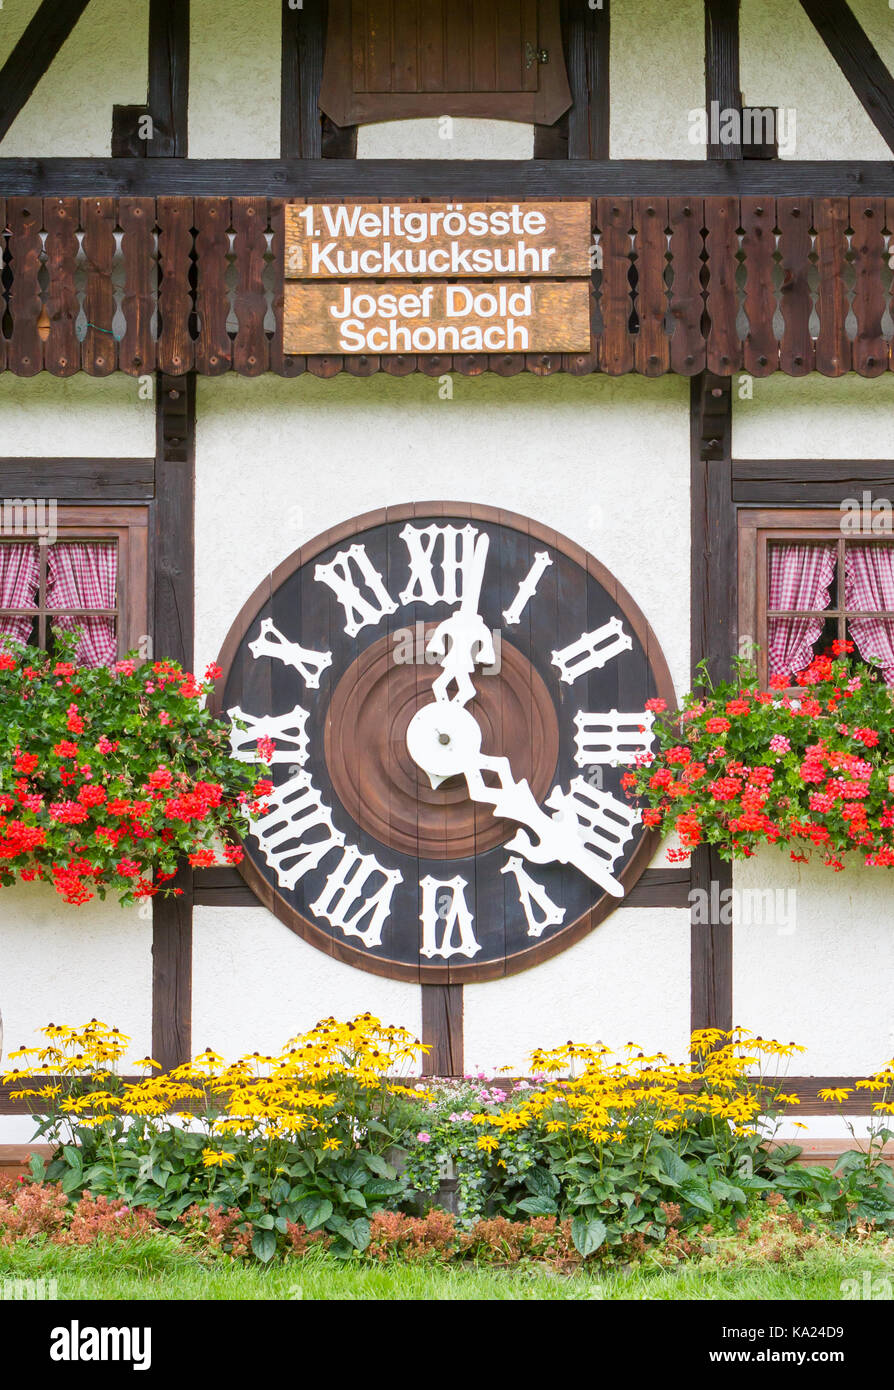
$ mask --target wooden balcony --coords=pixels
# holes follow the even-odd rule
[[[752,196],[593,198],[592,350],[587,354],[285,357],[281,349],[283,200],[269,197],[10,197],[0,200],[2,271],[0,278],[0,367],[18,376],[128,373],[279,375],[405,374],[555,372],[692,376],[698,372],[840,376],[851,371],[871,377],[893,369],[894,198]]]

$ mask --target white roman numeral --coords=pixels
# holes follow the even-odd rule
[[[652,730],[654,716],[651,711],[620,713],[614,709],[607,713],[593,713],[578,711],[574,720],[577,730],[575,736],[576,752],[575,761],[579,767],[595,764],[606,763],[613,765],[633,763],[638,755],[648,752],[654,741]]]
[[[290,713],[279,716],[266,715],[258,716],[245,712],[238,706],[227,711],[228,716],[233,722],[230,733],[230,740],[233,756],[242,761],[253,762],[262,761],[257,754],[257,740],[263,737],[274,739],[280,745],[274,752],[269,764],[297,764],[302,767],[308,758],[308,739],[306,733],[306,724],[310,714],[297,704]],[[246,724],[246,728],[238,729],[236,723]]]
[[[268,864],[274,871],[281,886],[291,890],[303,875],[316,867],[331,850],[344,846],[344,834],[335,830],[330,809],[322,803],[320,792],[312,786],[310,774],[303,770],[263,798],[268,810],[252,822],[250,833],[257,842]],[[311,832],[320,832],[317,838],[308,839]]]
[[[559,668],[561,681],[570,683],[589,670],[603,667],[609,659],[632,647],[632,638],[624,632],[620,619],[612,618],[599,628],[584,634],[576,641],[560,651],[552,653],[552,664]]]
[[[275,626],[270,618],[261,620],[259,636],[248,645],[256,660],[264,655],[277,659],[297,670],[308,688],[319,688],[320,673],[333,663],[331,653],[307,650],[298,643],[287,640]]]
[[[379,864],[374,854],[363,855],[355,845],[350,844],[345,847],[336,868],[328,875],[325,886],[317,900],[309,906],[314,913],[342,931],[346,937],[358,937],[367,949],[380,945],[383,927],[390,913],[394,888],[403,880],[399,870],[388,870]],[[365,899],[363,893],[368,881],[375,875],[380,875],[384,880],[379,888]],[[365,929],[361,930],[359,924],[369,914],[369,920]]]
[[[473,933],[473,915],[465,900],[466,881],[457,876],[451,880],[439,881],[429,875],[419,881],[422,891],[422,943],[419,954],[427,958],[439,957],[446,959],[459,954],[471,959],[481,948]]]
[[[468,592],[478,597],[488,548],[489,538],[470,525],[460,528],[447,524],[420,528],[407,524],[400,533],[409,551],[410,575],[408,584],[399,596],[402,604],[418,601],[431,605],[439,602],[458,603]],[[435,554],[439,541],[441,545],[440,559],[436,561]]]
[[[640,811],[618,800],[609,793],[593,788],[580,776],[570,782],[569,791],[565,792],[559,787],[554,788],[545,803],[558,813],[556,820],[575,827],[578,835],[588,850],[603,858],[611,869],[622,853],[625,846],[632,837],[633,828],[640,820]]]
[[[343,608],[347,619],[344,630],[348,636],[354,637],[365,626],[378,623],[382,617],[395,612],[398,606],[390,597],[381,577],[369,557],[364,546],[355,543],[345,551],[339,551],[330,563],[316,565],[314,573],[316,580],[324,582],[332,589]],[[352,564],[367,592],[363,593],[352,575]]]
[[[547,927],[562,924],[566,910],[555,905],[549,897],[545,888],[534,880],[526,871],[519,857],[511,856],[501,870],[502,874],[510,873],[516,878],[519,894],[519,900],[528,922],[528,936],[539,937]]]
[[[527,575],[520,583],[515,598],[509,608],[503,611],[503,616],[507,625],[515,625],[519,623],[522,613],[528,602],[535,595],[539,580],[546,569],[552,564],[552,560],[547,551],[537,551],[535,555],[534,561]]]

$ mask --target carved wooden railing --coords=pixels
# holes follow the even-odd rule
[[[592,344],[590,353],[285,357],[281,349],[283,201],[264,198],[171,197],[150,198],[0,198],[0,367],[19,375],[127,372],[278,374],[404,374],[553,372],[661,375],[734,372],[873,376],[893,368],[894,198],[599,198],[593,200]]]

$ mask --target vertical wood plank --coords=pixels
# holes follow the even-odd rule
[[[4,325],[7,306],[7,290],[0,276],[0,372],[7,368],[7,349]],[[0,196],[0,267],[4,266],[8,234],[6,199]]]
[[[609,72],[610,62],[610,0],[605,0],[601,9],[594,9],[575,0],[563,0],[562,15],[567,75],[572,95],[572,105],[568,114],[568,159],[604,160],[609,158],[610,92]]]
[[[282,198],[270,201],[269,210],[274,264],[277,268],[277,280],[273,304],[275,323],[274,337],[270,345],[270,370],[282,376],[294,377],[302,374],[306,369],[306,358],[302,355],[286,355],[282,349],[284,290],[284,281],[280,268],[284,265],[285,249],[285,202]]]
[[[147,157],[187,157],[190,14],[189,0],[150,0],[149,21],[148,109],[153,121],[153,136],[147,143]]]
[[[806,375],[814,369],[814,346],[810,331],[810,320],[813,306],[809,277],[810,268],[812,205],[811,200],[799,198],[779,198],[777,202],[777,223],[780,233],[779,246],[782,281],[780,289],[780,309],[784,324],[780,347],[780,369],[789,376]]]
[[[300,9],[289,4],[289,0],[281,0],[282,18],[281,114],[280,153],[283,158],[317,159],[322,157],[322,122],[318,104],[326,36],[327,0],[304,0]]]
[[[882,275],[885,258],[885,199],[851,198],[849,217],[853,232],[851,247],[854,256],[855,280],[853,308],[857,323],[857,334],[852,346],[853,369],[863,376],[872,377],[887,371],[889,347],[883,335],[882,326],[885,304]]]
[[[43,345],[37,328],[42,306],[39,278],[41,243],[42,204],[40,198],[12,197],[7,200],[7,218],[10,231],[9,242],[11,281],[8,297],[9,310],[12,320],[12,328],[7,350],[8,369],[18,376],[29,377],[41,372],[43,365]]]
[[[629,325],[632,306],[630,281],[631,247],[629,232],[633,213],[628,199],[598,198],[597,203],[597,224],[601,231],[603,262],[600,306],[603,326],[600,356],[603,370],[610,375],[620,375],[633,370],[634,354]]]
[[[736,523],[732,502],[731,459],[732,395],[730,378],[714,376],[705,372],[691,382],[691,602],[692,676],[697,679],[697,664],[705,658],[712,681],[727,678],[736,635]],[[731,1028],[733,1013],[732,977],[733,957],[732,926],[719,920],[704,921],[700,910],[690,929],[691,991],[691,1028]],[[732,886],[732,867],[709,846],[699,846],[691,859],[691,887],[702,892],[692,902],[726,903],[725,891]],[[710,891],[716,882],[720,897]]]
[[[849,211],[847,198],[814,199],[814,220],[819,279],[817,309],[820,323],[816,346],[815,368],[825,376],[841,376],[851,368],[851,347],[846,330],[847,304],[845,276]]]
[[[739,0],[705,0],[705,43],[706,107],[710,121],[713,111],[741,110],[741,97],[739,67]],[[707,158],[717,160],[742,159],[741,141],[727,143],[709,138],[714,133],[709,126],[709,137],[707,145]]]
[[[155,202],[149,198],[121,198],[119,202],[119,222],[123,232],[122,249],[124,264],[124,289],[122,307],[126,326],[119,348],[119,369],[129,374],[139,375],[152,370],[155,364],[155,344],[152,338],[152,317],[155,307],[157,268],[153,242],[154,236]]]
[[[710,320],[707,344],[707,367],[710,372],[725,375],[738,369],[742,362],[742,348],[737,329],[738,307],[738,292],[736,284],[739,213],[738,199],[729,197],[705,198],[706,249],[708,256],[707,310]]]
[[[668,200],[668,218],[671,231],[671,248],[673,276],[669,309],[675,325],[670,346],[671,369],[676,373],[692,376],[705,369],[706,347],[702,329],[705,299],[701,281],[704,213],[703,199],[673,198]]]
[[[459,984],[425,984],[421,986],[422,1002],[422,1042],[431,1049],[423,1055],[422,1075],[429,1077],[461,1077],[464,1072],[463,1033],[463,986]]]
[[[665,275],[666,268],[668,205],[664,198],[638,198],[633,200],[633,224],[636,230],[637,305],[639,328],[635,343],[635,368],[640,374],[651,377],[664,374],[670,366],[670,346],[666,330],[668,299]]]
[[[744,305],[749,324],[743,355],[745,369],[753,376],[766,376],[778,370],[778,348],[773,329],[773,318],[776,305],[774,292],[775,202],[773,198],[752,197],[741,199],[741,221],[744,234],[742,248],[745,254],[746,282]]]
[[[230,202],[228,198],[195,198],[196,305],[198,335],[195,345],[195,370],[204,375],[218,375],[230,369],[232,362],[232,342],[227,331],[229,304],[226,281],[229,244]]]
[[[887,256],[889,265],[894,266],[894,198],[887,198],[885,204],[886,214],[885,225],[888,230],[887,243]],[[888,310],[894,317],[894,282],[890,288],[890,293],[888,297]],[[889,346],[888,368],[894,372],[894,341]]]
[[[44,224],[47,234],[45,247],[49,280],[46,298],[46,308],[49,319],[49,333],[44,346],[44,364],[47,371],[56,376],[70,376],[80,369],[80,352],[76,334],[78,305],[75,282],[75,272],[78,247],[77,228],[79,212],[78,198],[69,197],[44,199]]]
[[[115,306],[112,278],[117,210],[116,200],[109,198],[88,198],[81,201],[82,246],[86,263],[84,310],[87,323],[86,334],[81,344],[81,368],[90,375],[105,376],[117,370],[118,346],[113,333]]]
[[[235,297],[235,311],[238,322],[238,328],[233,348],[233,366],[240,374],[250,376],[260,375],[269,368],[268,344],[264,328],[266,305],[263,276],[265,266],[267,202],[264,198],[239,197],[231,199],[231,212],[235,238],[234,247],[238,279]]]
[[[159,231],[159,281],[158,302],[160,329],[157,346],[158,370],[177,376],[192,370],[194,362],[194,349],[190,331],[193,303],[189,282],[194,207],[192,197],[161,197],[157,200],[156,215]]]
[[[194,512],[195,376],[172,377],[159,374],[156,385],[156,495],[152,539],[153,554],[154,648],[157,657],[178,660],[190,670],[194,659]],[[193,873],[188,865],[182,865],[171,885],[182,890],[180,897],[153,898],[153,1005],[152,1054],[165,1070],[186,1061],[192,1053],[191,1017]]]

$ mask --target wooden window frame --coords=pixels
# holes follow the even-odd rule
[[[497,91],[477,90],[457,91],[361,91],[354,89],[354,48],[352,0],[329,0],[326,44],[319,98],[320,108],[339,128],[393,120],[444,116],[501,119],[530,124],[553,125],[572,104],[565,59],[559,0],[530,0],[537,31],[535,54],[544,48],[550,54],[548,63],[538,63],[540,78],[532,90]]]
[[[883,610],[868,612],[846,609],[843,587],[845,553],[848,545],[894,544],[894,537],[873,533],[870,525],[850,535],[842,532],[840,507],[807,509],[774,508],[740,509],[738,513],[738,629],[741,646],[743,636],[749,635],[757,645],[756,664],[761,688],[768,687],[767,635],[769,618],[784,616],[813,616],[837,620],[838,640],[846,640],[848,618],[877,617],[894,619],[894,611]],[[826,610],[769,610],[767,604],[769,547],[774,543],[808,544],[812,542],[836,544],[837,602]],[[872,521],[869,513],[861,515],[861,520]]]
[[[118,657],[139,646],[149,629],[149,505],[99,506],[59,503],[57,509],[56,540],[115,542],[117,547],[116,606],[114,610]],[[47,622],[55,614],[47,612],[45,600],[45,554],[51,543],[37,531],[27,531],[0,537],[0,544],[38,544],[43,551],[38,609],[2,610],[7,613],[33,614],[38,620],[38,643],[45,645]],[[78,610],[78,615],[112,615],[112,610]]]

